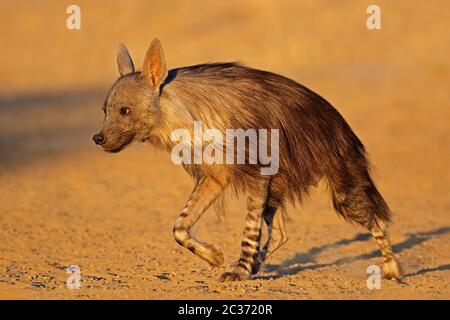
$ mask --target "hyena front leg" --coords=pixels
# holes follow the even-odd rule
[[[263,213],[263,219],[267,226],[267,239],[264,245],[260,250],[257,260],[253,267],[252,274],[256,274],[259,270],[262,263],[271,255],[288,241],[288,238],[286,234],[285,223],[282,213],[275,207],[267,205]],[[276,222],[276,226],[274,226],[274,219]]]
[[[246,225],[244,231],[244,235],[241,244],[242,251],[239,259],[237,263],[234,267],[233,271],[222,274],[220,281],[231,281],[244,280],[249,279],[259,254],[261,234],[261,230],[263,218],[263,211],[266,205],[268,186],[268,180],[262,179],[250,190],[247,200],[247,208]]]
[[[213,203],[223,190],[225,187],[208,178],[204,178],[197,183],[191,196],[174,225],[173,230],[175,239],[178,243],[209,263],[211,266],[220,266],[225,261],[222,253],[212,245],[200,241],[194,238],[191,234],[191,229],[207,209]]]
[[[275,216],[276,225],[272,227],[271,241],[268,240],[264,246],[271,250],[266,249],[267,253],[266,259],[272,255],[276,251],[284,245],[288,240],[286,229],[286,223],[282,212],[278,210]],[[272,231],[276,231],[275,233]]]

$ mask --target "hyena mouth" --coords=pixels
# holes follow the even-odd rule
[[[102,147],[102,150],[111,153],[115,153],[119,152],[132,142],[135,136],[135,132],[129,131],[128,132],[124,132],[121,134],[120,141],[119,140],[120,145],[112,148],[106,148]]]

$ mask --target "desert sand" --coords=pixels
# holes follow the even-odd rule
[[[448,167],[450,156],[449,41],[450,23],[445,15],[450,9],[448,1],[377,1],[382,11],[382,30],[366,29],[366,3],[362,1],[185,1],[84,1],[77,1],[82,13],[81,30],[68,30],[65,26],[67,3],[60,1],[1,2],[0,59],[0,251],[0,299],[371,299],[450,299],[450,174]],[[296,80],[321,94],[341,112],[367,147],[379,188],[394,212],[394,222],[390,230],[393,248],[401,263],[404,275],[401,283],[382,281],[380,289],[369,290],[366,284],[368,265],[381,265],[382,259],[375,243],[367,232],[345,222],[335,214],[324,185],[320,183],[303,205],[289,208],[288,242],[270,258],[253,280],[236,283],[219,283],[218,278],[239,255],[245,212],[244,197],[230,198],[223,221],[211,209],[197,225],[196,232],[199,237],[218,246],[225,254],[226,264],[218,269],[210,269],[207,264],[176,244],[172,235],[172,225],[189,196],[193,183],[181,167],[173,164],[168,155],[136,143],[119,154],[105,154],[90,141],[103,118],[101,107],[109,87],[117,77],[115,54],[119,41],[127,44],[138,68],[150,40],[156,36],[162,39],[170,68],[207,62],[237,60],[247,65],[283,74]],[[81,289],[66,288],[66,267],[77,264],[81,271]]]

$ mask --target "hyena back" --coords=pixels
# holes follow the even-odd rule
[[[317,94],[294,81],[276,74],[246,67],[236,63],[214,63],[167,70],[161,43],[155,38],[147,52],[141,72],[135,71],[132,60],[125,46],[120,44],[117,59],[120,77],[111,88],[104,105],[105,119],[101,131],[94,136],[94,141],[106,151],[117,152],[133,141],[146,141],[161,149],[171,151],[176,142],[171,140],[171,133],[178,128],[192,129],[194,121],[201,121],[205,128],[216,128],[223,132],[228,128],[257,129],[279,129],[279,168],[276,174],[270,176],[260,175],[261,164],[184,164],[186,170],[195,179],[195,187],[190,198],[175,223],[173,230],[176,241],[213,266],[220,266],[224,261],[223,255],[216,247],[198,240],[191,233],[192,228],[206,210],[229,186],[247,195],[247,211],[241,255],[233,270],[222,275],[221,280],[244,280],[256,273],[267,252],[271,239],[274,218],[286,203],[303,197],[313,185],[323,178],[327,179],[335,210],[347,220],[362,226],[371,232],[379,246],[384,260],[383,271],[385,278],[399,278],[400,272],[389,242],[387,226],[391,216],[390,210],[371,179],[366,153],[363,145],[337,110]],[[266,243],[262,246],[261,231],[263,223],[267,224],[269,235]]]

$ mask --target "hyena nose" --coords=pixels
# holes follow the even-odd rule
[[[103,134],[102,133],[98,133],[93,136],[93,140],[97,145],[101,145],[105,144],[106,140]]]

